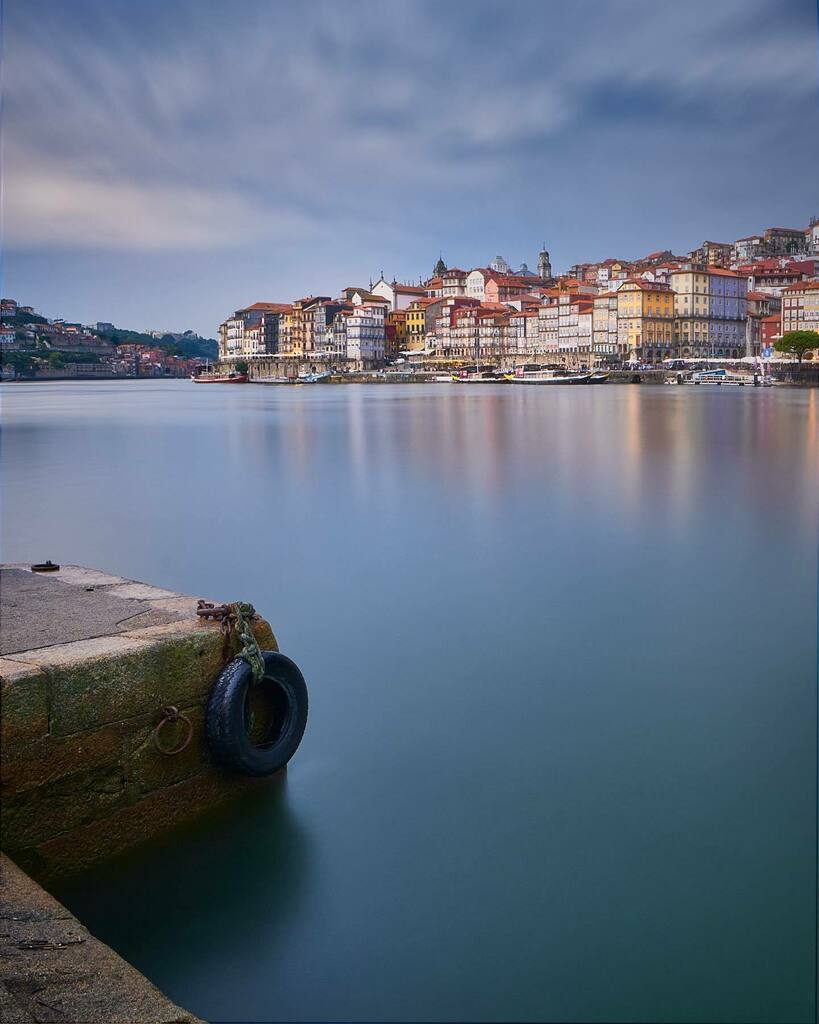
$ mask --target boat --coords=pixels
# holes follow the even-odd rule
[[[683,382],[696,385],[707,384],[715,384],[719,386],[740,387],[746,386],[755,387],[768,387],[774,385],[770,378],[757,374],[742,374],[726,370],[725,368],[716,368],[693,373],[690,379]]]
[[[542,385],[575,385],[591,383],[592,373],[578,373],[572,374],[565,371],[543,370],[535,373],[515,375],[508,378],[509,382],[513,384]]]
[[[452,382],[456,378],[451,374],[439,374],[434,377],[434,382],[443,383],[447,383]]]
[[[589,381],[590,384],[601,384],[606,382],[609,377],[609,373],[600,371],[596,371],[591,374]]]
[[[243,384],[248,382],[248,374],[241,374],[236,371],[231,371],[226,373],[215,372],[207,370],[198,374],[191,374],[191,380],[196,383],[231,384]]]
[[[507,379],[506,375],[496,370],[475,372],[456,375],[453,380],[460,383],[505,383]]]

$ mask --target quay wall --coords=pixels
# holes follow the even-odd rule
[[[227,774],[212,762],[205,738],[205,709],[212,686],[224,664],[222,635],[219,625],[196,616],[196,598],[74,565],[43,576],[18,566],[0,569],[3,629],[0,651],[2,846],[20,865],[41,880],[78,870],[192,816],[247,786],[265,782]],[[155,743],[155,731],[169,704],[187,716],[193,728],[188,747],[172,757],[161,753]],[[171,721],[162,726],[161,745],[172,748],[184,739],[184,724]],[[278,649],[268,622],[258,618],[252,629],[262,649]]]
[[[7,1024],[32,1024],[36,1022],[75,1022],[79,1024],[203,1024],[200,1020],[172,1002],[138,971],[90,933],[67,909],[29,877],[8,856],[0,854],[0,1018]]]

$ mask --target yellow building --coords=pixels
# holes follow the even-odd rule
[[[279,326],[279,353],[283,355],[294,355],[293,338],[294,311],[292,305],[282,313]]]
[[[426,325],[425,321],[426,313],[426,307],[431,303],[429,299],[414,300],[406,310],[405,330],[406,340],[406,348],[415,351],[422,350],[425,346]]]
[[[672,354],[674,323],[674,294],[668,284],[640,279],[627,279],[617,290],[618,349],[632,359],[650,362],[660,362]]]

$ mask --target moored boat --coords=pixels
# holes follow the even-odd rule
[[[457,375],[453,378],[456,382],[463,383],[504,383],[507,379],[506,375],[499,371],[495,370],[487,371],[475,372]]]
[[[730,371],[723,368],[715,368],[693,373],[690,379],[683,382],[696,385],[709,384],[715,384],[719,386],[736,387],[771,387],[774,382],[768,377],[761,374],[743,374]]]
[[[234,371],[227,373],[208,373],[192,374],[190,379],[196,383],[229,384],[242,384],[248,382],[248,374],[239,374]]]
[[[546,370],[536,373],[512,376],[507,379],[513,384],[542,385],[572,385],[587,384],[591,382],[592,373],[578,373],[574,374],[551,370]]]

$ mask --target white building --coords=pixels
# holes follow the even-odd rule
[[[399,283],[395,281],[387,282],[382,276],[372,289],[372,293],[388,300],[392,310],[406,309],[414,301],[420,298],[427,297],[427,290],[422,287]]]
[[[346,353],[347,359],[356,363],[363,368],[370,368],[383,364],[385,344],[385,322],[384,307],[380,304],[366,304],[356,307],[345,315],[346,325]]]
[[[468,297],[475,298],[482,302],[485,296],[485,286],[492,273],[485,268],[475,268],[466,276],[465,287],[465,292]]]

